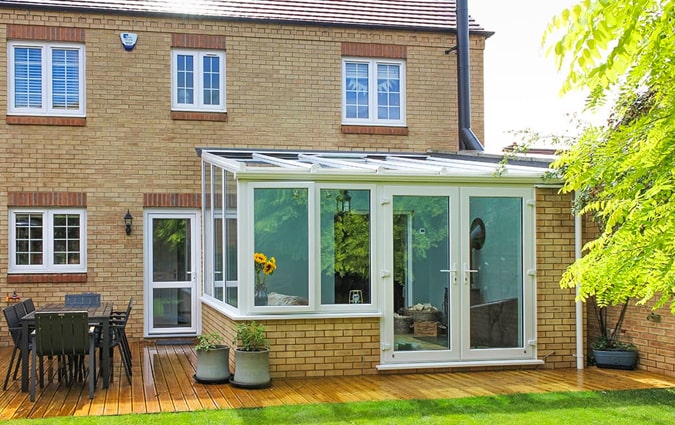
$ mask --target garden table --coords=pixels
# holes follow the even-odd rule
[[[86,308],[67,306],[58,303],[45,305],[26,315],[21,320],[22,326],[21,343],[21,371],[21,390],[26,393],[29,389],[29,347],[30,329],[34,326],[35,320],[35,312],[56,312],[79,311],[87,311],[88,315],[89,324],[101,328],[102,336],[110,335],[110,323],[113,307],[112,302],[102,302],[99,306]],[[103,381],[103,388],[108,388],[110,379],[110,337],[101,337],[101,343],[100,368]],[[90,371],[90,373],[95,373],[95,371]]]

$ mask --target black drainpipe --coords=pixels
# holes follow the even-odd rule
[[[458,67],[458,99],[460,150],[484,151],[483,146],[471,128],[470,70],[469,49],[469,25],[468,0],[456,0],[457,43]]]

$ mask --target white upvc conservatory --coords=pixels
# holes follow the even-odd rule
[[[381,369],[404,364],[428,365],[451,364],[505,364],[536,363],[535,186],[548,184],[543,179],[548,170],[544,162],[525,161],[501,165],[477,155],[264,151],[199,149],[202,162],[202,176],[204,265],[203,302],[231,319],[287,320],[321,318],[380,318]],[[274,257],[276,269],[270,276],[256,270],[254,254]],[[399,313],[420,317],[411,306],[426,313],[424,332]]]

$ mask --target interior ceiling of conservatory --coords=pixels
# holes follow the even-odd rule
[[[433,153],[425,154],[403,153],[364,152],[253,150],[201,148],[196,151],[204,161],[217,165],[235,174],[236,178],[249,180],[270,177],[296,177],[315,180],[331,176],[350,177],[366,180],[407,177],[430,178],[437,181],[440,177],[455,178],[521,180],[531,182],[541,182],[551,171],[548,165],[552,158],[515,157],[501,163],[502,157],[497,155],[469,153]],[[546,178],[549,183],[557,183]]]

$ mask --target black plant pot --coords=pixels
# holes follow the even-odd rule
[[[638,351],[614,350],[597,350],[593,349],[593,354],[597,367],[602,368],[632,370],[637,367],[638,355]]]

